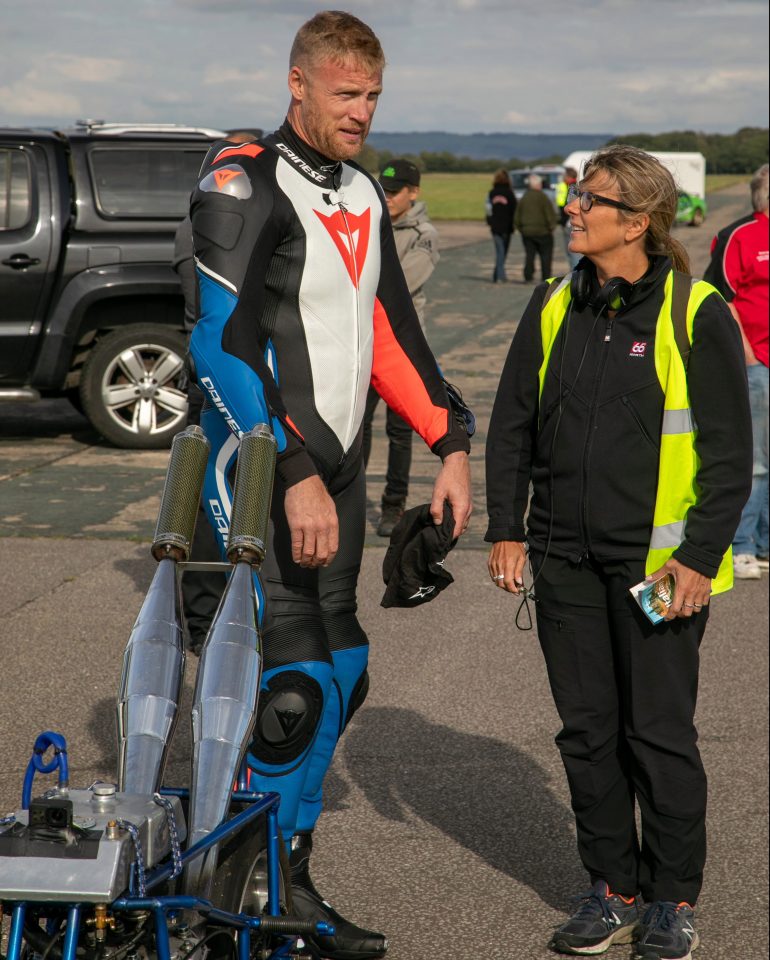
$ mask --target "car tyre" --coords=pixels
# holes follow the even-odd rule
[[[137,324],[112,331],[97,339],[83,365],[80,384],[80,398],[84,412],[98,432],[117,448],[158,449],[168,447],[176,433],[185,426],[187,411],[185,359],[186,349],[184,334],[151,324]]]

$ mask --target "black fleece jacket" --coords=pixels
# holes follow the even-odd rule
[[[664,396],[656,374],[654,356],[656,324],[671,263],[666,257],[656,257],[635,291],[632,302],[610,319],[591,305],[573,311],[561,328],[552,349],[542,396],[538,399],[538,372],[543,360],[540,317],[546,284],[537,286],[513,339],[496,396],[486,447],[487,502],[489,521],[486,541],[525,540],[542,552],[550,539],[550,553],[576,561],[587,554],[600,561],[643,559],[649,547],[655,502]],[[705,575],[713,578],[734,534],[751,487],[752,438],[744,359],[738,329],[722,298],[716,292],[705,299],[695,317],[688,375],[690,401],[697,427],[696,448],[701,463],[697,475],[700,497],[687,516],[684,541],[674,554],[675,559]],[[534,489],[525,532],[530,480]]]

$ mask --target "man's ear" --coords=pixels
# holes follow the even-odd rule
[[[307,89],[307,79],[302,69],[295,65],[290,68],[288,79],[288,86],[293,99],[300,101],[304,99]]]

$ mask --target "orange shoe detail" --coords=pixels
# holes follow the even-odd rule
[[[623,895],[613,893],[607,885],[607,897],[616,896],[620,899],[625,903],[629,905],[635,901],[635,897],[630,897],[630,898],[622,896]]]

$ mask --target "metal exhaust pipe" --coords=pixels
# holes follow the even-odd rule
[[[277,445],[268,425],[258,425],[241,439],[237,465],[227,555],[234,567],[203,648],[197,676],[192,709],[193,750],[188,839],[190,846],[214,830],[226,816],[230,804],[231,792],[252,734],[261,676],[262,663],[257,596],[252,568],[260,566],[265,556]],[[191,863],[186,870],[185,888],[191,895],[208,896],[216,864],[217,852],[215,846]]]
[[[175,724],[184,668],[183,619],[181,592],[177,570],[177,561],[188,559],[194,530],[209,445],[200,426],[191,426],[174,437],[151,551],[159,564],[126,646],[117,707],[119,763],[118,775],[119,789],[129,793],[152,794],[160,787],[168,748]]]

